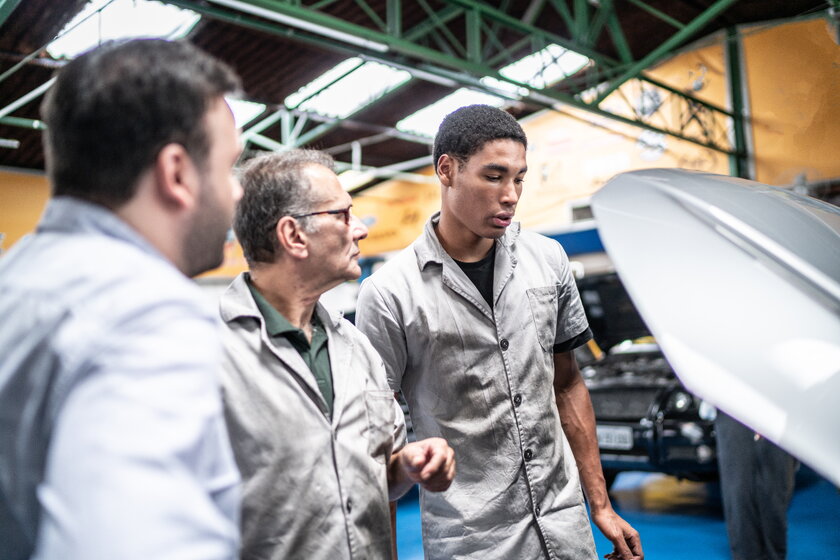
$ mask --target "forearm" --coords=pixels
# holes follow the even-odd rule
[[[563,429],[575,457],[583,488],[592,510],[596,511],[606,507],[611,507],[602,471],[596,433],[596,423],[589,393],[583,382],[579,380],[560,390],[556,390],[557,405]]]
[[[603,534],[612,542],[615,548],[607,557],[640,560],[644,558],[638,533],[612,510],[601,467],[594,412],[589,394],[572,353],[555,353],[555,374],[554,387],[556,402],[564,432],[568,440],[577,464],[583,489],[589,502],[592,520]]]

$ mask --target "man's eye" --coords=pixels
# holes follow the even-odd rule
[[[501,180],[501,177],[499,176],[486,176],[487,180],[492,181],[497,181]]]
[[[524,184],[524,178],[516,178],[514,181],[517,185],[521,185]]]

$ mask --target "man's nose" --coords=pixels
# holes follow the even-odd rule
[[[518,201],[521,191],[521,187],[513,180],[509,180],[504,183],[503,189],[501,195],[501,203],[505,205],[515,205]]]
[[[350,216],[351,220],[351,229],[354,241],[358,241],[367,237],[368,235],[368,228],[361,219],[351,212]]]

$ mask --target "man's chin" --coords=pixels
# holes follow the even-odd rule
[[[224,262],[224,252],[222,251],[213,259],[208,258],[202,263],[194,263],[191,269],[186,271],[186,275],[191,278],[216,269],[220,267]]]
[[[494,227],[485,232],[482,237],[489,239],[498,239],[502,237],[505,233],[507,229],[507,226],[503,227]]]

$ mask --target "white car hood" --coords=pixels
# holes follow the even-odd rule
[[[682,382],[692,391],[794,454],[835,483],[840,484],[840,255],[840,208],[782,189],[730,177],[672,169],[659,169],[623,173],[610,180],[591,200],[602,241],[630,295]]]

